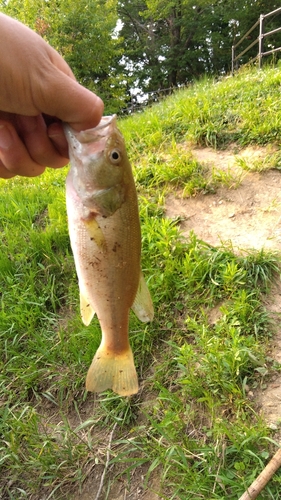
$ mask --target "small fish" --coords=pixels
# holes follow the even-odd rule
[[[147,322],[152,320],[154,314],[152,301],[141,270],[141,235],[137,197],[131,166],[127,156],[124,140],[116,124],[116,115],[103,117],[98,127],[77,133],[66,124],[65,131],[69,146],[70,168],[66,183],[66,193],[69,233],[79,283],[81,316],[85,325],[89,325],[96,312],[102,331],[102,341],[94,357],[86,378],[86,387],[88,391],[100,392],[110,388],[119,395],[127,396],[138,392],[138,381],[132,352],[129,341],[129,312],[131,307],[141,321]]]

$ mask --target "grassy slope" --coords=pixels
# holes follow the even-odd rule
[[[260,292],[267,293],[278,266],[277,256],[262,252],[235,256],[231,248],[212,248],[191,234],[188,242],[181,239],[176,222],[164,219],[163,208],[166,191],[180,187],[186,196],[216,188],[216,183],[183,147],[186,141],[220,147],[234,141],[239,144],[280,142],[281,104],[280,96],[281,72],[276,69],[242,72],[234,78],[215,82],[205,80],[178,92],[160,104],[120,123],[134,167],[139,196],[143,238],[143,268],[154,298],[156,316],[152,325],[142,325],[132,315],[130,331],[137,368],[143,387],[138,396],[123,399],[109,392],[97,397],[84,391],[85,374],[101,338],[97,320],[87,328],[82,325],[78,309],[78,288],[67,232],[64,193],[65,170],[48,172],[39,178],[1,181],[0,224],[0,296],[1,300],[0,321],[1,361],[0,382],[0,478],[0,499],[46,498],[67,499],[99,465],[103,469],[109,433],[115,424],[112,445],[112,469],[105,482],[108,499],[114,475],[126,473],[123,480],[130,483],[130,470],[137,475],[146,468],[146,482],[149,488],[151,477],[156,477],[164,499],[237,499],[262,468],[274,447],[270,441],[274,438],[247,397],[247,386],[260,383],[264,374],[267,340],[270,335],[270,326]],[[281,476],[277,474],[260,497],[266,499],[281,499],[280,488]],[[223,313],[216,325],[208,323],[208,309],[219,304]],[[279,168],[279,156],[275,154],[273,167]],[[267,361],[270,371],[280,368]]]

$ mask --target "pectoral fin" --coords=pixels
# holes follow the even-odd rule
[[[100,249],[104,251],[106,250],[106,241],[103,233],[98,223],[94,217],[87,220],[86,218],[84,221],[87,231],[91,240],[95,242]]]
[[[146,283],[143,276],[141,271],[138,290],[136,295],[135,300],[132,306],[132,309],[140,321],[144,322],[148,322],[153,320],[154,314],[154,310],[152,300]]]
[[[89,302],[89,301],[82,291],[80,289],[80,310],[83,323],[87,326],[89,325],[95,313]]]

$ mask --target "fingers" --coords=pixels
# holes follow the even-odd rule
[[[60,140],[65,142],[64,147],[65,156],[63,157],[55,147],[48,134],[47,126],[41,114],[35,117],[25,116],[18,116],[16,119],[17,127],[19,135],[22,139],[27,150],[31,158],[40,165],[56,168],[63,167],[68,163],[67,146],[66,140],[63,135],[62,126],[61,126],[61,133],[59,133],[59,123],[56,130]],[[62,141],[61,143],[61,151],[62,149]]]
[[[47,129],[48,136],[49,138],[52,142],[54,146],[61,156],[65,158],[68,158],[68,144],[64,133],[62,124],[58,122],[54,122],[49,125]]]
[[[62,167],[68,163],[68,158],[61,155],[56,148],[54,142],[48,137],[47,128],[41,115],[37,117],[17,117],[16,122],[16,128],[11,122],[0,120],[0,177],[5,178],[9,178],[17,175],[28,176],[37,176],[44,172],[46,165],[55,168]]]
[[[0,123],[0,151],[1,173],[1,177],[8,178],[16,175],[33,176],[40,175],[46,168],[34,161],[30,156],[23,143],[20,139],[12,125],[8,123]]]

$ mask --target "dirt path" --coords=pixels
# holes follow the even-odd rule
[[[281,173],[277,170],[270,170],[259,173],[245,173],[237,165],[235,152],[229,151],[215,151],[209,148],[193,149],[193,153],[201,164],[205,162],[211,167],[227,171],[232,170],[242,179],[240,185],[235,189],[220,188],[215,194],[200,195],[194,198],[183,199],[179,196],[169,196],[166,202],[166,215],[171,218],[180,216],[182,218],[181,227],[183,234],[187,236],[191,230],[201,239],[215,246],[221,243],[231,242],[235,249],[259,249],[263,248],[277,251],[281,253]],[[281,373],[269,381],[265,379],[265,383],[262,388],[251,391],[250,396],[258,405],[268,424],[274,429],[280,428],[281,418]],[[278,323],[281,318],[281,283],[275,285],[266,305],[273,317],[276,329],[269,356],[281,364],[281,328]],[[248,148],[239,152],[239,157],[248,161],[261,160],[268,154],[267,148]]]
[[[181,216],[185,219],[182,224],[182,232],[187,235],[193,229],[198,237],[213,245],[218,245],[222,242],[231,241],[234,247],[259,249],[263,247],[281,251],[281,172],[272,169],[262,173],[246,173],[234,165],[235,155],[228,152],[218,152],[205,148],[192,151],[200,162],[206,162],[206,157],[209,158],[209,164],[226,170],[231,167],[235,169],[238,177],[243,177],[240,185],[235,189],[220,188],[215,194],[200,195],[193,198],[183,199],[179,197],[169,197],[166,206],[168,217]],[[248,147],[247,152],[251,153]],[[255,148],[254,153],[258,154]]]

